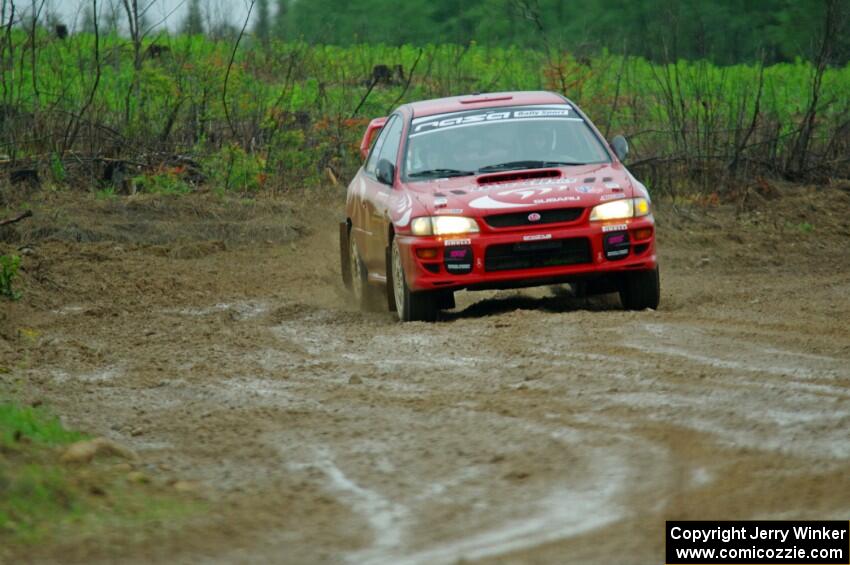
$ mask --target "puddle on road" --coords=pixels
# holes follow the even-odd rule
[[[381,552],[397,547],[402,543],[410,511],[407,507],[391,500],[377,491],[364,487],[353,480],[334,462],[333,453],[327,446],[314,447],[314,456],[311,462],[302,464],[289,464],[293,469],[308,468],[316,468],[326,476],[330,490],[336,492],[351,505],[358,514],[365,518],[373,534],[373,541],[371,551]],[[356,559],[355,563],[364,563],[363,559]]]
[[[52,313],[58,315],[62,316],[76,314],[81,313],[87,309],[87,306],[79,305],[68,305],[58,309],[52,310]]]
[[[614,502],[615,489],[610,488],[603,491],[559,490],[553,492],[540,502],[529,517],[508,522],[499,527],[441,544],[413,553],[397,553],[393,555],[354,555],[348,561],[365,565],[431,565],[452,564],[467,560],[473,561],[535,547],[551,542],[568,539],[615,522],[623,517],[623,513]]]
[[[320,324],[307,321],[294,321],[290,320],[273,327],[272,331],[281,339],[287,342],[292,343],[300,347],[309,355],[326,358],[346,347],[346,342],[337,335],[329,331],[328,327]]]
[[[233,312],[236,318],[240,320],[246,320],[256,318],[266,313],[269,309],[269,305],[264,302],[250,301],[240,301],[231,303],[218,303],[214,305],[203,308],[194,308],[172,309],[165,310],[165,313],[199,317],[228,311]]]
[[[795,378],[805,378],[850,379],[850,373],[847,369],[847,362],[832,357],[811,355],[770,347],[764,347],[733,334],[726,337],[714,336],[701,329],[683,325],[655,324],[641,323],[622,330],[624,345],[633,349],[681,358],[700,364],[718,368],[770,374]],[[777,357],[781,357],[781,362],[777,363]]]
[[[72,374],[64,370],[54,369],[49,372],[54,382],[61,383],[71,381],[77,381],[87,383],[103,383],[117,380],[125,374],[123,370],[115,365],[106,367],[83,373]]]
[[[756,391],[743,395],[739,389],[726,390],[715,388],[711,390],[697,390],[687,393],[668,391],[644,391],[612,393],[600,399],[600,403],[610,406],[640,408],[646,412],[646,418],[656,421],[671,422],[686,428],[715,435],[723,442],[758,450],[793,454],[805,457],[821,457],[843,459],[850,457],[850,445],[847,441],[846,427],[840,422],[850,420],[850,409],[836,406],[825,407],[822,397],[782,396],[766,396]]]
[[[448,473],[434,473],[426,460],[393,461],[392,457],[409,438],[402,436],[380,434],[374,438],[333,448],[327,444],[304,450],[294,461],[292,449],[285,450],[290,468],[296,471],[315,469],[324,477],[325,488],[358,514],[371,531],[373,540],[369,547],[345,553],[345,562],[361,565],[447,564],[496,556],[575,536],[621,519],[628,514],[618,499],[626,492],[647,488],[639,474],[636,452],[662,465],[667,458],[665,448],[630,438],[611,446],[611,437],[606,436],[606,447],[596,447],[595,434],[561,425],[549,426],[527,420],[476,412],[473,417],[486,420],[480,426],[488,426],[498,421],[500,429],[507,425],[519,435],[546,436],[574,450],[578,460],[571,464],[572,472],[580,471],[573,481],[544,485],[534,482],[504,490],[492,490],[493,479],[505,472],[505,468],[489,464],[477,465],[463,464]],[[448,504],[460,509],[453,519],[457,528],[446,530],[461,535],[433,539],[430,512],[443,512]],[[424,484],[416,493],[406,486],[424,472]],[[317,445],[310,438],[299,435],[301,445]],[[390,469],[399,480],[387,482],[384,476]],[[352,474],[347,468],[349,459],[358,471]],[[710,481],[710,477],[705,474],[695,480]]]

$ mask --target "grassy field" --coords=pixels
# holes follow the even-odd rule
[[[313,46],[300,43],[273,43],[263,46],[246,37],[240,46],[199,36],[161,36],[136,47],[126,38],[77,34],[62,42],[43,33],[32,40],[21,30],[12,34],[11,45],[0,45],[0,60],[5,64],[0,90],[1,154],[8,167],[36,165],[53,183],[83,182],[107,191],[130,179],[141,189],[152,192],[184,192],[201,185],[246,192],[298,188],[327,182],[328,168],[344,180],[359,165],[356,148],[365,123],[406,101],[480,91],[547,89],[563,93],[584,108],[606,135],[626,134],[632,143],[634,168],[650,183],[668,187],[687,185],[713,193],[718,176],[751,177],[764,174],[799,179],[846,175],[850,122],[850,68],[821,68],[804,61],[765,67],[755,64],[720,67],[703,61],[678,61],[665,65],[609,53],[578,60],[568,53],[465,45],[402,46],[358,45],[349,47]]]

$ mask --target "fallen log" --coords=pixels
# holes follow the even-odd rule
[[[0,220],[0,226],[10,225],[32,216],[33,214],[31,210],[28,210],[15,217],[9,218],[4,220]]]

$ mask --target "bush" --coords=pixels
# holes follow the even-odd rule
[[[20,257],[16,255],[2,255],[0,258],[0,295],[11,300],[17,300],[21,297],[21,293],[13,289],[13,281],[17,276],[21,261]]]
[[[133,180],[138,191],[154,194],[173,195],[191,193],[191,188],[180,176],[180,170],[171,170],[153,174],[136,176]]]
[[[256,192],[264,186],[266,179],[264,171],[265,161],[256,155],[248,153],[236,145],[229,145],[211,155],[202,162],[203,169],[213,187],[227,191],[250,192]]]
[[[57,418],[40,408],[20,406],[10,403],[0,403],[0,446],[12,447],[24,437],[30,442],[45,445],[60,445],[83,439],[83,434],[65,429]]]

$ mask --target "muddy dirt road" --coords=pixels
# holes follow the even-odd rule
[[[736,221],[728,210],[661,217],[662,307],[656,312],[623,313],[613,299],[588,301],[556,296],[546,289],[458,295],[458,307],[437,324],[397,324],[387,315],[354,312],[339,285],[332,212],[310,214],[311,233],[291,242],[215,247],[180,258],[144,245],[44,243],[37,248],[48,283],[7,315],[5,355],[16,358],[18,368],[3,381],[25,399],[42,399],[73,426],[114,439],[140,452],[152,477],[193,480],[212,511],[178,527],[154,525],[136,538],[87,540],[29,555],[39,559],[242,562],[394,564],[485,563],[661,563],[665,519],[848,519],[850,512],[850,230],[845,222],[808,232],[784,221],[760,222],[757,213]],[[36,338],[9,337],[15,325],[28,327]]]

